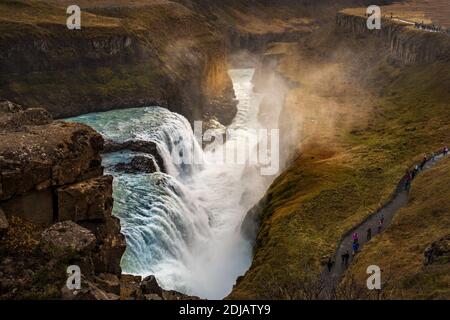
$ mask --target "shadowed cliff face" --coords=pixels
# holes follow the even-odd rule
[[[214,116],[225,124],[230,123],[236,111],[231,82],[227,73],[227,50],[221,35],[202,17],[179,4],[161,1],[139,8],[111,8],[83,9],[82,30],[68,30],[65,25],[66,17],[65,8],[34,1],[25,4],[21,1],[13,1],[1,4],[5,16],[0,16],[0,27],[3,32],[0,38],[0,65],[2,69],[0,95],[9,99],[28,106],[43,106],[57,118],[110,109],[148,105],[161,105],[184,115],[191,121]]]
[[[392,20],[388,19],[384,19],[382,29],[373,31],[368,29],[366,25],[366,19],[361,16],[347,13],[345,12],[339,13],[336,18],[337,26],[343,30],[351,33],[355,35],[361,34],[370,35],[381,38],[385,45],[389,47],[389,51],[392,56],[405,64],[419,64],[430,63],[439,60],[450,60],[450,38],[444,34],[427,32],[415,30],[413,26]]]
[[[262,53],[269,42],[276,41],[297,41],[316,27],[316,22],[326,12],[331,12],[344,5],[360,3],[361,1],[347,1],[337,4],[332,1],[285,1],[275,4],[265,1],[226,1],[214,2],[199,0],[159,1],[80,1],[83,15],[81,30],[68,31],[65,25],[67,16],[64,5],[70,5],[71,1],[33,1],[13,0],[1,4],[0,27],[0,68],[5,71],[0,75],[0,96],[27,106],[43,106],[56,118],[68,117],[95,111],[103,111],[118,108],[159,105],[184,115],[191,121],[215,117],[224,124],[229,124],[236,113],[236,107],[231,83],[227,73],[228,52],[242,49]]]

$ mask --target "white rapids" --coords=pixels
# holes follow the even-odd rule
[[[128,162],[132,156],[140,153],[126,151],[105,155],[103,161],[108,173],[114,175],[114,214],[119,217],[127,242],[127,249],[122,259],[122,272],[145,276],[153,274],[163,288],[211,299],[221,299],[230,292],[238,276],[243,275],[251,264],[252,252],[251,244],[242,237],[240,230],[241,223],[250,207],[263,196],[269,181],[254,173],[259,172],[250,165],[216,163],[217,151],[203,151],[194,137],[192,128],[184,117],[160,107],[146,107],[89,114],[67,120],[85,123],[100,131],[108,140],[123,141],[131,139],[150,140],[157,143],[159,152],[163,159],[167,173],[139,174],[128,174],[114,171],[114,165],[119,162]],[[261,95],[253,93],[252,81],[254,69],[235,69],[230,71],[239,105],[237,115],[230,127],[236,133],[220,148],[228,148],[238,141],[256,141],[248,138],[255,133],[249,129],[262,128],[257,119]],[[174,148],[181,151],[176,154],[182,158],[196,156],[205,160],[202,166],[185,166],[173,160]]]

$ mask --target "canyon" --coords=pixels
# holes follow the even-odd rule
[[[0,98],[0,170],[0,258],[0,291],[3,298],[132,299],[280,299],[308,299],[314,280],[321,272],[324,258],[332,254],[341,237],[386,201],[404,169],[423,153],[448,141],[448,91],[449,41],[446,35],[422,32],[402,23],[384,19],[381,32],[367,31],[362,9],[347,7],[364,5],[364,1],[344,1],[338,5],[325,1],[282,1],[271,5],[259,0],[214,2],[198,0],[162,1],[135,1],[127,7],[115,1],[79,1],[84,12],[82,32],[65,31],[64,1],[7,1],[0,4],[3,14],[0,21]],[[204,120],[205,130],[211,126],[280,128],[280,173],[273,177],[255,178],[255,168],[182,167],[175,164],[172,151],[181,149],[181,157],[197,152],[206,158],[213,157],[193,141],[192,126],[195,120]],[[63,289],[67,263],[80,265],[86,271],[82,293],[75,297]],[[21,263],[23,271],[14,270],[13,264]],[[445,227],[435,237],[445,237]],[[359,264],[350,272],[361,273]],[[406,129],[410,137],[398,132]]]

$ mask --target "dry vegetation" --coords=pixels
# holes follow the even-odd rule
[[[381,267],[383,275],[390,274],[393,280],[383,289],[387,298],[408,299],[450,299],[450,263],[448,256],[441,260],[426,266],[424,264],[424,251],[432,243],[450,234],[450,171],[450,157],[444,160],[418,177],[413,183],[409,204],[398,212],[390,228],[383,234],[373,240],[369,246],[365,247],[350,270],[350,274],[360,283],[365,283],[365,268],[369,265],[377,265]]]

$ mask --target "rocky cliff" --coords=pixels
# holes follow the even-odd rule
[[[49,3],[33,1],[27,2],[16,0],[1,4],[2,11],[13,15],[0,17],[0,29],[2,33],[0,40],[0,67],[3,71],[0,77],[0,96],[27,106],[37,105],[45,108],[56,118],[68,117],[95,111],[103,111],[111,109],[149,105],[160,105],[182,114],[192,121],[214,117],[228,125],[237,111],[231,81],[227,73],[227,54],[226,45],[221,35],[202,17],[179,4],[163,1],[140,7],[83,8],[82,30],[68,30],[65,24],[67,16],[64,8]]]
[[[99,274],[110,274],[118,277],[121,273],[120,261],[125,248],[125,240],[121,233],[118,219],[111,215],[113,202],[112,195],[112,177],[103,175],[100,153],[103,147],[103,138],[92,129],[84,125],[52,121],[50,114],[45,109],[27,109],[7,101],[0,101],[0,214],[6,223],[1,240],[0,287],[0,296],[11,297],[23,295],[25,290],[29,297],[40,296],[36,290],[42,289],[42,297],[59,296],[65,274],[64,268],[72,264],[79,265],[87,281]],[[47,273],[45,281],[36,278],[39,273]],[[22,264],[23,270],[16,266]],[[14,287],[18,293],[11,292]],[[11,268],[11,262],[17,265]],[[53,277],[56,283],[51,283]]]
[[[0,299],[45,299],[49,298],[111,300],[122,299],[161,300],[198,299],[173,291],[162,290],[154,277],[141,278],[122,274],[120,264],[126,245],[121,230],[119,220],[113,216],[112,177],[103,174],[100,154],[103,149],[103,138],[91,128],[81,124],[53,121],[47,110],[40,108],[26,108],[3,99],[0,103]],[[80,290],[71,290],[66,285],[68,266],[79,266],[82,276]]]
[[[450,60],[450,37],[444,34],[415,29],[413,25],[400,22],[396,20],[387,18],[382,20],[382,26],[380,30],[369,30],[366,24],[367,18],[356,14],[351,14],[344,11],[337,14],[336,21],[338,27],[345,31],[355,35],[371,35],[381,38],[389,49],[390,55],[405,64],[424,64],[433,62],[437,60]]]

